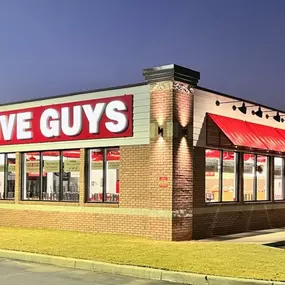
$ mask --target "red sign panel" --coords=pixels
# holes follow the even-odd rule
[[[122,96],[97,99],[67,103],[63,103],[17,110],[0,112],[0,145],[51,142],[76,140],[99,139],[106,138],[129,137],[133,136],[133,95],[126,95]]]

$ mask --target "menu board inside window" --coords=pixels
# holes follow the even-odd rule
[[[44,163],[44,171],[47,172],[59,172],[59,160],[45,160]]]
[[[40,161],[26,161],[26,173],[39,173],[40,171]]]
[[[64,171],[67,172],[79,172],[80,170],[80,161],[79,159],[75,160],[77,159],[68,159],[64,161]]]
[[[119,169],[120,167],[120,161],[108,161],[108,169]]]
[[[99,170],[103,169],[103,161],[92,161],[92,170]]]

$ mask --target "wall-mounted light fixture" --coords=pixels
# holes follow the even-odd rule
[[[282,118],[281,117],[278,111],[274,117],[273,115],[273,119],[278,122],[284,122],[284,119]]]
[[[187,137],[188,132],[187,127],[182,127],[182,135],[185,137]]]
[[[163,137],[163,127],[158,126],[158,135],[161,137]]]
[[[230,101],[221,102],[218,100],[215,101],[216,106],[220,106],[222,104],[227,104],[240,102],[242,102],[238,100]]]
[[[234,111],[238,109],[241,113],[246,114],[247,112],[247,107],[243,101],[242,106],[238,107],[235,105],[232,106],[232,108]]]
[[[284,118],[281,117],[285,115],[280,115],[279,111],[277,111],[276,114],[277,115],[271,116],[267,114],[266,113],[266,118],[268,119],[272,117],[275,121],[280,122],[284,122]],[[267,113],[274,112],[276,111],[267,111]]]
[[[235,105],[232,106],[232,108],[234,111],[238,109],[241,113],[246,114],[247,112],[247,108],[252,108],[257,106],[255,105],[248,105],[247,107],[245,101],[244,103],[243,101],[242,106],[238,107]]]
[[[257,111],[253,110],[252,111],[252,115],[255,115],[261,118],[263,117],[263,110],[262,112],[261,107],[259,107]]]

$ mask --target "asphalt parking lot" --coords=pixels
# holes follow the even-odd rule
[[[113,275],[79,270],[75,270],[67,268],[63,268],[54,266],[31,263],[27,263],[13,260],[0,259],[0,284],[11,285],[50,285],[54,284],[69,285],[87,285],[91,284],[96,285],[158,285],[169,285],[173,284],[163,281],[156,281]]]

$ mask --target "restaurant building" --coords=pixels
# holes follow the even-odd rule
[[[55,229],[128,234],[167,240],[186,240],[206,238],[212,236],[285,226],[285,184],[284,173],[285,141],[285,112],[256,103],[204,88],[199,86],[200,73],[177,65],[169,65],[143,70],[145,83],[84,92],[4,105],[0,105],[0,225]]]

